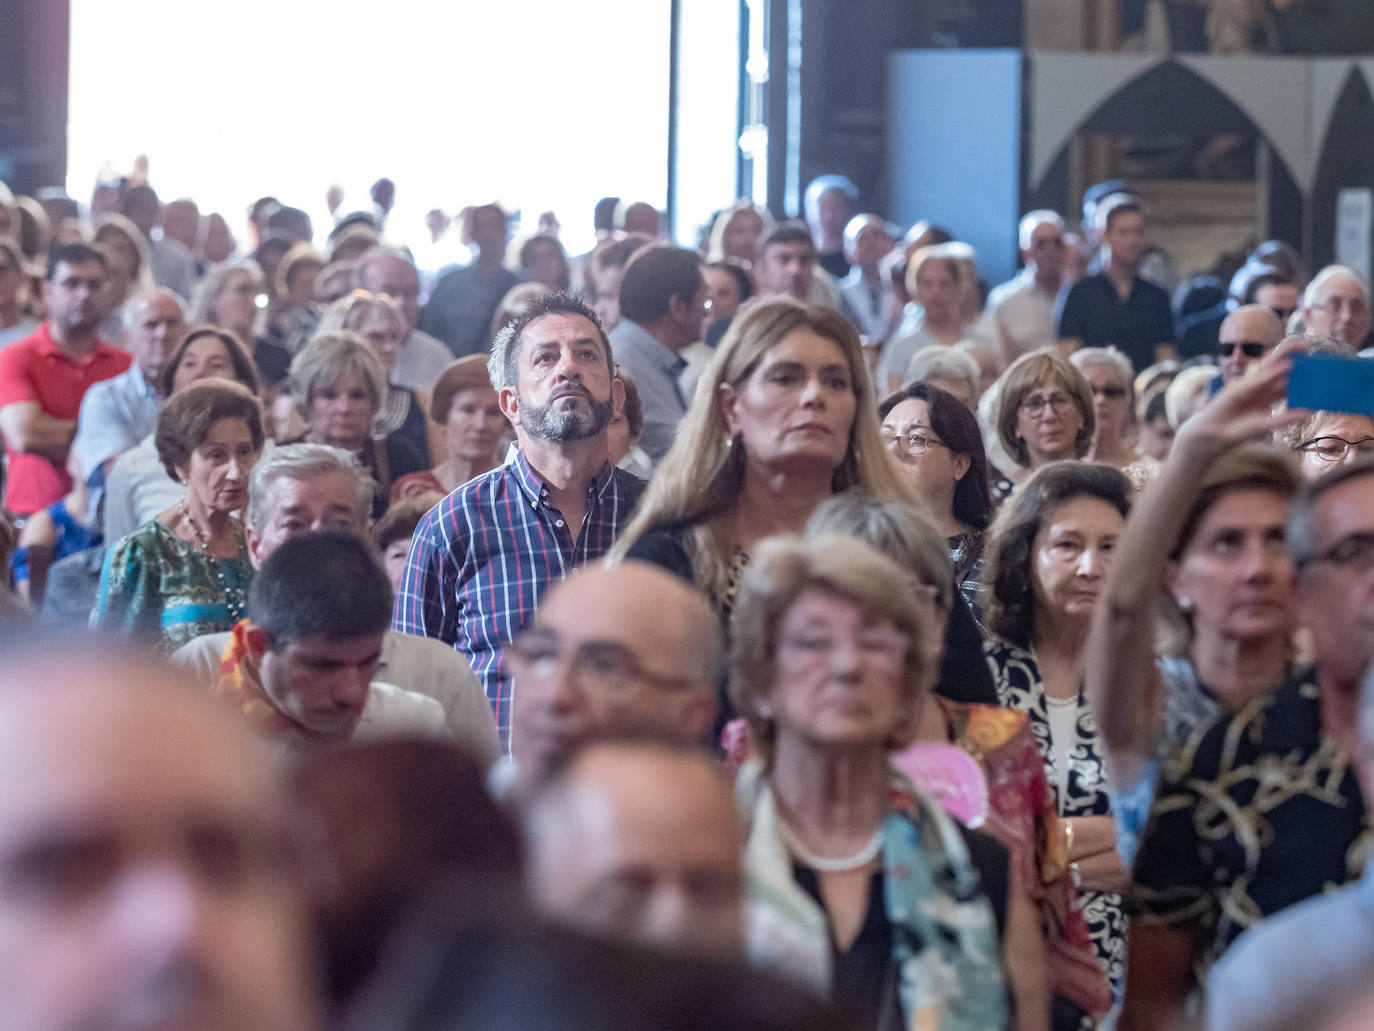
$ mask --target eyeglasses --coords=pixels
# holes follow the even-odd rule
[[[667,691],[681,691],[695,683],[690,678],[664,676],[647,671],[627,647],[616,642],[595,640],[583,642],[569,654],[563,654],[556,637],[537,633],[522,636],[508,646],[504,654],[516,680],[549,681],[566,662],[571,680],[580,691],[612,701],[622,701],[633,697],[645,684]]]
[[[1327,563],[1359,573],[1366,573],[1374,568],[1374,532],[1365,531],[1350,534],[1323,551],[1296,560],[1295,565],[1299,570],[1318,563]]]
[[[1239,343],[1231,342],[1219,343],[1218,352],[1221,357],[1231,357],[1239,346],[1244,357],[1254,359],[1260,358],[1268,347],[1265,343],[1248,341]]]
[[[908,432],[904,434],[896,434],[883,430],[880,434],[883,444],[890,449],[894,449],[901,453],[911,457],[919,457],[925,455],[930,447],[949,447],[945,443],[933,436],[914,430]]]
[[[1090,388],[1094,396],[1100,396],[1112,400],[1118,400],[1123,399],[1126,395],[1126,389],[1118,385],[1107,385],[1105,386],[1094,386]]]
[[[1374,454],[1374,437],[1366,437],[1356,441],[1349,441],[1337,436],[1324,436],[1310,440],[1299,445],[1299,451],[1313,454],[1323,462],[1336,463],[1343,462],[1353,447],[1360,457]]]
[[[1056,393],[1048,395],[1035,395],[1022,400],[1020,409],[1032,417],[1038,417],[1044,412],[1047,405],[1057,413],[1062,413],[1075,405],[1074,399],[1063,393]]]

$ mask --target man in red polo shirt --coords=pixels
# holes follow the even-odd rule
[[[73,488],[65,466],[75,434],[81,400],[90,385],[123,373],[131,363],[130,355],[99,339],[98,328],[105,314],[104,290],[107,267],[102,252],[80,243],[54,247],[49,259],[44,294],[49,318],[35,333],[0,352],[0,424],[9,460],[6,508],[25,517],[61,499]]]

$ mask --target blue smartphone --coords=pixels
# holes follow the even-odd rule
[[[1323,354],[1315,355],[1294,355],[1287,390],[1287,403],[1290,408],[1295,408],[1367,415],[1374,415],[1374,360]]]

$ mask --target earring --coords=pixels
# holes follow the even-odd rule
[[[1191,612],[1194,607],[1194,603],[1192,599],[1186,596],[1177,596],[1176,603],[1180,610],[1186,614]]]

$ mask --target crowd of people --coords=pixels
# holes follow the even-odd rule
[[[164,204],[146,181],[99,187],[88,207],[52,191],[41,202],[0,189],[0,430],[5,442],[0,733],[15,779],[0,801],[0,1006],[15,1027],[530,1028],[1274,1029],[1356,1027],[1374,1013],[1363,790],[1374,776],[1374,412],[1289,409],[1284,399],[1300,355],[1361,359],[1374,326],[1368,285],[1349,267],[1306,273],[1291,246],[1269,240],[1224,274],[1169,291],[1150,260],[1146,204],[1121,181],[1088,191],[1081,224],[1042,209],[1020,221],[1021,272],[989,291],[973,248],[934,223],[893,227],[842,176],[821,176],[806,189],[803,219],[780,221],[746,199],[722,208],[689,247],[665,238],[654,206],[609,198],[596,205],[597,245],[569,256],[551,216],[522,236],[494,203],[430,221],[469,261],[426,268],[390,214],[391,182],[321,235],[304,212],[266,196],[251,206],[251,248],[186,198]]]

